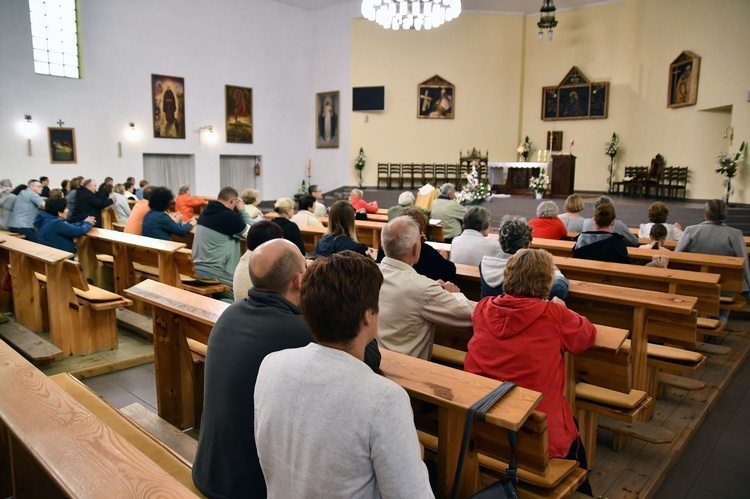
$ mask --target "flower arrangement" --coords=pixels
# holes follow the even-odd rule
[[[491,195],[490,184],[486,181],[481,181],[474,187],[469,186],[456,193],[455,200],[462,205],[477,205],[487,200],[487,198]]]
[[[526,136],[524,141],[518,146],[517,151],[519,155],[523,156],[524,160],[526,160],[531,149],[531,144],[528,136]]]
[[[746,145],[747,144],[743,141],[737,153],[733,155],[729,153],[725,154],[720,154],[717,158],[717,165],[715,169],[715,172],[728,177],[733,177],[736,175],[739,161],[742,157]]]
[[[362,173],[366,163],[366,157],[361,146],[359,152],[355,160],[354,168],[357,170],[358,174],[359,188],[362,188],[363,177],[363,173]]]
[[[533,190],[534,192],[543,194],[549,189],[550,180],[548,176],[542,168],[538,177],[531,177],[529,181],[529,189]]]
[[[300,186],[299,187],[293,197],[297,201],[303,196],[308,194],[308,191],[305,180],[303,179]]]
[[[620,142],[618,137],[615,132],[613,132],[611,141],[605,144],[605,154],[611,158],[614,158],[616,155],[620,146]]]

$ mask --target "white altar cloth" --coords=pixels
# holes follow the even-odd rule
[[[550,163],[534,162],[488,162],[488,169],[489,180],[491,185],[503,185],[507,176],[509,168],[543,168],[547,169],[547,175],[550,176]]]

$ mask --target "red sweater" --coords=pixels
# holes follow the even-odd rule
[[[536,218],[529,221],[529,225],[533,228],[532,237],[537,238],[553,239],[558,240],[563,239],[567,234],[567,229],[563,223],[557,216],[553,218]]]
[[[367,203],[367,202],[360,198],[356,198],[352,197],[351,202],[356,212],[363,208],[368,213],[376,213],[378,210],[378,206],[376,202]]]
[[[543,397],[537,409],[547,414],[550,457],[565,458],[572,443],[579,434],[574,422],[571,410],[564,396],[566,373],[563,353],[567,351],[575,354],[586,350],[595,342],[596,330],[588,320],[563,306],[546,300],[508,295],[485,298],[479,302],[472,316],[474,333],[468,344],[468,353],[465,360],[465,370],[502,381],[511,381],[522,387],[541,392]]]

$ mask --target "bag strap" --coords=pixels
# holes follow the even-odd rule
[[[454,499],[457,497],[459,483],[461,475],[475,416],[481,421],[485,421],[487,412],[504,396],[516,385],[514,383],[505,381],[492,391],[476,402],[468,409],[467,413],[456,471],[450,497]],[[509,478],[516,482],[516,474],[517,470],[516,459],[516,452],[517,436],[515,431],[509,431],[509,442],[511,453],[511,457],[507,473]]]

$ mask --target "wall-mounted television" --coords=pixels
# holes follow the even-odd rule
[[[385,90],[384,86],[372,86],[370,87],[353,87],[353,95],[352,100],[353,104],[352,111],[381,111],[385,109]]]

